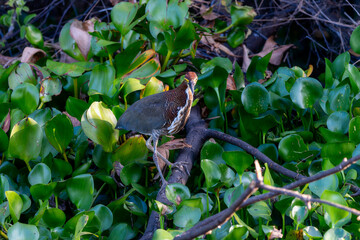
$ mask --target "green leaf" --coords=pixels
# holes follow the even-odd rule
[[[341,228],[330,228],[324,235],[324,240],[335,240],[339,239],[346,240],[350,240],[352,238],[350,233],[345,230]]]
[[[329,158],[333,165],[337,165],[345,158],[351,159],[352,153],[355,149],[355,144],[351,142],[343,142],[341,143],[329,143],[325,144],[321,150],[321,156],[324,158]]]
[[[36,184],[31,186],[30,188],[30,192],[32,196],[34,199],[46,201],[47,200],[54,194],[54,191],[57,185],[57,182],[51,182],[53,183],[45,184]]]
[[[11,102],[12,102],[27,115],[31,114],[34,110],[35,111],[39,103],[39,90],[33,85],[29,83],[24,83],[22,84],[17,86],[14,90],[11,95]]]
[[[110,209],[107,207],[101,204],[99,204],[97,205],[91,209],[90,210],[95,212],[95,216],[99,218],[101,225],[100,231],[102,232],[108,229],[112,226],[113,220],[113,215]]]
[[[33,25],[31,24],[29,24],[25,27],[26,31],[25,38],[34,46],[39,48],[43,48],[44,44],[44,42],[42,34],[40,30]]]
[[[224,238],[222,239],[225,240],[241,239],[245,239],[244,238],[248,232],[247,228],[241,225],[236,225],[231,228],[231,232]]]
[[[208,159],[213,161],[217,163],[224,163],[224,160],[222,159],[222,155],[224,151],[221,145],[217,143],[214,143],[210,141],[207,141],[203,146],[200,153],[200,159]]]
[[[29,64],[26,63],[22,63],[15,68],[11,73],[8,78],[8,82],[9,88],[14,90],[15,88],[21,84],[25,83],[29,83],[35,85],[37,84],[37,81],[33,72]]]
[[[325,58],[325,65],[326,63],[325,70],[325,88],[331,88],[333,86],[334,82],[334,80],[332,72],[332,65],[329,59]]]
[[[5,199],[6,195],[5,197],[5,192],[9,190],[9,182],[7,178],[2,174],[0,174],[0,202],[1,202]]]
[[[237,25],[244,26],[250,24],[253,20],[256,15],[257,15],[253,8],[249,6],[242,6],[233,4],[231,7],[231,12],[230,10],[231,15],[232,25],[235,26],[239,26]]]
[[[319,81],[313,78],[306,77],[302,77],[297,79],[290,91],[290,95],[291,99],[296,106],[302,109],[311,108],[312,108],[316,101],[317,101],[321,98],[323,94],[323,90],[322,86]]]
[[[189,199],[191,195],[189,190],[185,185],[178,183],[171,183],[173,184],[168,184],[165,191],[167,199],[171,202],[177,205],[179,205],[183,200],[188,199]]]
[[[94,188],[94,182],[92,176],[89,174],[82,174],[67,180],[66,185],[66,189],[70,199],[77,207],[77,208],[86,210],[90,208],[91,204],[92,204]]]
[[[64,114],[58,114],[53,118],[46,123],[45,128],[46,137],[54,148],[59,152],[62,154],[64,153],[71,140],[73,136],[73,126],[69,118]]]
[[[246,72],[246,76],[249,82],[257,82],[257,81],[265,78],[265,72],[266,70],[272,54],[272,51],[265,56],[263,57],[256,56],[251,59],[251,62]]]
[[[24,239],[29,240],[38,240],[40,235],[39,236],[39,232],[36,226],[33,225],[20,223],[16,223],[8,229],[8,235],[9,239],[14,240],[20,240]]]
[[[336,57],[336,58],[332,64],[333,69],[333,73],[335,78],[340,80],[346,68],[350,61],[350,56],[349,52],[344,52]]]
[[[138,4],[136,4],[128,2],[121,2],[117,4],[116,4],[111,11],[111,17],[112,21],[115,26],[120,32],[122,36],[124,36],[130,31],[132,27],[131,24],[133,21],[135,17],[138,10]]]
[[[63,226],[66,220],[66,216],[64,212],[60,209],[56,208],[48,208],[50,209],[46,209],[42,218],[46,225],[50,227],[50,228],[54,228]]]
[[[117,225],[112,229],[110,234],[108,240],[115,240],[119,239],[119,236],[122,236],[122,239],[125,240],[129,240],[134,238],[137,234],[137,232],[132,227],[125,223],[121,223]]]
[[[349,140],[355,143],[356,145],[360,143],[360,118],[359,116],[355,116],[357,117],[352,118],[349,123]]]
[[[144,89],[142,89],[140,96],[140,98],[145,98],[143,97],[149,96],[154,94],[159,93],[164,91],[164,86],[163,82],[154,77],[152,77],[146,85]]]
[[[199,208],[195,208],[187,206],[182,206],[174,215],[174,221],[173,219],[174,225],[176,225],[178,227],[183,227],[183,228],[187,227],[191,227],[194,225],[200,220],[201,216],[201,211]]]
[[[111,152],[114,146],[118,139],[118,130],[115,129],[116,123],[116,119],[114,115],[110,109],[105,108],[105,105],[101,102],[93,102],[88,110],[84,112],[84,113],[81,119],[81,125],[83,130],[87,137],[88,137],[93,141],[98,144],[102,145],[103,149],[107,152]]]
[[[28,176],[28,180],[31,185],[42,184],[47,184],[50,182],[51,178],[51,170],[46,164],[42,163],[38,163],[32,170],[29,174]]]
[[[60,79],[56,78],[46,78],[41,82],[40,93],[40,98],[42,102],[49,102],[52,100],[52,96],[56,96],[60,94],[62,89],[62,85]]]
[[[4,131],[4,130],[0,128],[0,153],[3,152],[4,152],[8,149],[9,143],[9,139],[7,135]]]
[[[89,220],[89,216],[87,215],[82,215],[78,220],[76,224],[76,226],[74,234],[73,240],[81,240],[81,236],[83,235],[82,233],[85,227],[88,224]]]
[[[80,121],[83,114],[89,107],[90,105],[86,102],[84,101],[70,96],[67,100],[66,103],[66,112],[70,114],[72,116],[76,118]]]
[[[325,190],[329,190],[336,191],[338,188],[339,183],[338,179],[336,175],[331,175],[313,182],[309,183],[309,189],[315,194],[320,197]],[[309,175],[311,176],[326,169],[321,166],[324,160],[317,160],[312,162],[308,170],[309,171]]]
[[[331,221],[334,227],[336,223],[350,214],[349,212],[326,204],[323,204],[324,207],[326,212],[330,215]],[[332,191],[328,190],[326,190],[322,193],[321,198],[322,200],[326,200],[330,202],[337,203],[346,206],[348,206],[347,202],[339,192]]]
[[[277,161],[278,159],[278,151],[277,147],[273,144],[267,143],[268,144],[263,144],[258,147],[258,150],[265,154],[268,157],[274,161]]]
[[[245,152],[241,151],[230,151],[228,152],[224,152],[222,155],[222,157],[228,165],[235,169],[237,173],[241,176],[246,169],[247,169],[253,164],[254,160],[252,156]]]
[[[74,20],[70,21],[64,25],[60,33],[59,41],[61,49],[67,54],[73,58],[79,61],[86,61],[74,39],[71,37],[70,30],[71,23],[74,22],[72,21]]]
[[[348,111],[350,106],[350,88],[348,84],[338,87],[330,91],[328,96],[330,108],[333,111]]]
[[[202,159],[201,162],[201,168],[205,176],[206,183],[206,187],[209,188],[213,187],[216,184],[220,181],[221,177],[221,173],[219,168],[217,164],[214,162],[210,160],[206,159]]]
[[[193,23],[189,20],[186,20],[185,23],[184,23],[176,34],[176,37],[174,43],[174,49],[172,49],[168,48],[173,51],[176,51],[189,48],[191,43],[195,40],[197,36],[195,30]]]
[[[72,77],[80,77],[85,71],[90,70],[99,63],[94,63],[88,62],[90,63],[85,62],[65,63],[53,61],[49,59],[48,59],[46,63],[47,68],[57,75],[59,76],[66,75]]]
[[[105,64],[101,64],[94,67],[90,76],[89,89],[89,95],[97,94],[101,94],[105,95],[109,97],[113,97],[117,90],[115,84],[114,85],[115,75],[115,68],[110,65]]]
[[[9,204],[9,210],[12,218],[12,222],[17,223],[20,217],[22,211],[23,205],[23,201],[22,199],[16,192],[12,191],[6,191],[5,194]]]
[[[268,92],[265,87],[264,87],[260,84],[256,82],[248,84],[242,93],[241,98],[242,103],[246,111],[256,116],[267,111],[268,107],[270,103],[270,96]]]
[[[350,45],[352,49],[355,53],[360,54],[360,26],[357,26],[352,33],[350,39]]]
[[[36,121],[31,118],[25,118],[18,123],[14,126],[11,132],[9,146],[9,151],[12,156],[19,158],[27,162],[38,157],[40,153],[42,142],[42,138],[43,134],[41,128]]]
[[[121,171],[120,174],[120,178],[123,184],[127,186],[131,184],[139,182],[141,178],[142,174],[142,167],[140,166],[136,163],[130,163],[126,165],[125,165]]]
[[[121,88],[120,93],[126,101],[126,96],[133,92],[144,89],[145,87],[145,86],[141,84],[139,80],[134,78],[129,78],[124,84]]]
[[[260,217],[266,220],[271,220],[271,210],[267,204],[263,201],[261,201],[256,203],[252,205],[251,206],[251,207],[247,209],[251,216],[256,219],[260,218]]]
[[[146,163],[146,161],[148,154],[148,149],[146,146],[146,142],[143,136],[135,136],[127,139],[121,146],[117,148],[115,153],[113,154],[112,159],[114,161],[120,161],[121,164],[125,166],[128,164],[133,163]]]
[[[170,233],[163,229],[157,229],[154,234],[152,240],[172,240],[174,238]]]
[[[345,134],[348,132],[349,128],[350,117],[348,112],[343,111],[338,111],[333,113],[328,117],[327,122],[327,126],[329,130],[338,133]]]
[[[242,44],[245,39],[245,32],[243,27],[234,27],[236,28],[231,28],[231,29],[227,37],[227,41],[229,45],[233,48],[235,48]]]
[[[279,154],[282,159],[287,162],[292,161],[296,161],[301,160],[304,156],[304,154],[308,149],[303,140],[302,137],[296,134],[292,134],[285,137],[280,141],[278,149],[279,149]]]

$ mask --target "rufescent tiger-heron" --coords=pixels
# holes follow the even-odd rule
[[[174,165],[157,152],[157,146],[160,135],[170,135],[178,133],[185,125],[190,114],[191,107],[193,102],[194,88],[198,79],[196,73],[192,72],[188,72],[185,76],[185,80],[175,89],[148,96],[139,100],[133,104],[122,114],[117,123],[116,129],[120,129],[131,130],[146,135],[150,135],[149,139],[145,142],[148,149],[154,152],[153,159],[162,180],[163,184],[167,184],[159,166],[158,160],[158,156],[170,166]],[[153,147],[151,143],[153,140]]]

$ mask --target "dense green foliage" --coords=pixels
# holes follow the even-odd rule
[[[267,81],[259,83],[265,76],[271,53],[262,58],[254,57],[246,73],[247,85],[238,63],[232,64],[229,59],[217,57],[210,60],[197,58],[196,51],[201,35],[215,32],[193,22],[188,10],[188,2],[150,0],[143,5],[121,2],[112,9],[110,23],[90,20],[83,24],[76,20],[69,22],[62,28],[59,41],[62,50],[79,62],[63,63],[48,56],[35,64],[15,62],[7,68],[0,68],[0,149],[2,156],[0,168],[0,213],[1,233],[12,239],[69,239],[120,239],[136,239],[144,232],[150,212],[154,210],[169,220],[168,230],[157,230],[153,239],[168,239],[188,229],[199,221],[231,205],[255,177],[253,163],[255,158],[239,148],[227,143],[206,142],[201,151],[200,159],[193,168],[188,185],[171,184],[166,187],[166,196],[173,205],[167,206],[155,200],[160,185],[152,179],[157,173],[148,159],[151,155],[146,147],[144,137],[139,135],[126,139],[124,131],[115,130],[116,121],[129,105],[140,98],[165,90],[164,84],[174,89],[182,80],[181,73],[189,70],[196,71],[199,77],[196,94],[204,97],[195,102],[207,107],[210,117],[220,116],[210,122],[210,127],[240,138],[256,147],[274,161],[293,171],[309,176],[337,165],[345,158],[350,158],[360,152],[360,73],[358,68],[351,64],[349,52],[342,53],[332,63],[326,59],[326,71],[316,79],[310,77],[311,71],[298,68],[279,67]],[[297,234],[301,228],[305,238],[319,238],[330,239],[334,236],[350,239],[350,232],[355,238],[360,236],[356,219],[351,213],[330,206],[313,203],[310,210],[303,201],[282,195],[276,202],[262,201],[236,212],[232,219],[209,234],[208,239],[243,239],[249,237],[262,239],[271,234],[274,228],[281,228],[285,234]],[[357,199],[349,196],[349,184],[358,185],[359,166],[355,165],[345,171],[311,183],[298,190],[315,197],[360,209]],[[254,19],[254,11],[250,7],[233,6],[229,9],[232,23],[222,29],[216,29],[217,33],[224,33],[231,47],[238,47],[244,39],[246,26]],[[26,39],[34,46],[47,52],[41,32],[32,24],[24,27]],[[265,184],[281,187],[292,180],[270,169],[265,165],[264,180]],[[114,161],[121,164],[119,186],[111,176]],[[234,78],[235,90],[226,90],[229,74]],[[357,29],[352,42],[359,42]],[[162,143],[170,140],[163,136]],[[190,62],[180,62],[187,57]]]

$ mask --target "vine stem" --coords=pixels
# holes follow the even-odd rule
[[[8,239],[8,236],[2,231],[0,231],[0,234],[3,238]]]
[[[69,162],[67,157],[64,151],[63,154],[62,154],[66,162]]]
[[[30,168],[29,162],[25,161],[27,167],[30,173],[32,171],[31,166]]]
[[[161,69],[161,72],[165,71],[167,65],[169,60],[172,53],[172,51],[170,50],[168,50],[167,54]]]
[[[74,78],[73,80],[74,86],[74,97],[78,99],[79,98],[78,89],[78,78]]]

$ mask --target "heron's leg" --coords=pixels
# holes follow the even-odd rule
[[[162,169],[161,171],[158,161],[158,157],[156,148],[157,148],[158,141],[158,137],[156,136],[151,136],[153,140],[154,147],[153,150],[154,148],[153,160],[156,166],[162,180],[163,185],[167,185],[167,182],[164,177],[162,173]]]

